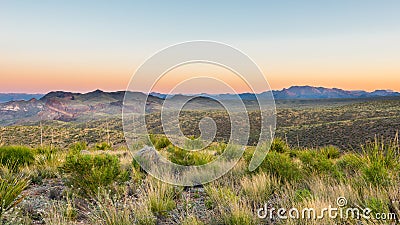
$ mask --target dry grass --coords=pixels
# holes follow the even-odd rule
[[[279,188],[279,181],[276,177],[266,173],[261,172],[261,173],[256,174],[249,177],[244,177],[241,181],[242,190],[245,197],[247,199],[251,202],[254,207],[260,206],[269,199],[272,194]]]

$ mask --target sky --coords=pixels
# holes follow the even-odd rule
[[[138,67],[148,58],[161,49],[174,44],[192,40],[211,40],[225,43],[241,50],[256,62],[263,72],[272,89],[280,89],[294,85],[307,85],[342,88],[349,90],[362,90],[389,89],[400,92],[400,1],[343,0],[327,1],[314,0],[290,1],[102,1],[54,1],[0,1],[0,92],[45,93],[56,90],[84,92],[100,89],[107,91],[124,90]],[[155,91],[167,92],[173,78],[159,83]],[[170,71],[170,77],[184,77],[183,70]],[[194,84],[188,85],[186,91],[197,90]],[[207,71],[199,69],[198,74],[207,75]],[[214,85],[203,85],[215,91]],[[228,72],[223,76],[234,76]]]

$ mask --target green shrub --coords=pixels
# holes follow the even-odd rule
[[[202,140],[198,139],[195,139],[194,137],[190,137],[192,138],[186,140],[185,143],[185,149],[190,150],[194,150],[203,149],[204,147]]]
[[[328,159],[335,159],[340,157],[340,151],[337,147],[333,146],[327,146],[322,148],[321,149],[320,147],[319,152],[323,155]]]
[[[390,173],[389,172],[387,168],[383,167],[382,166],[382,165],[377,162],[373,162],[373,163],[369,165],[363,169],[363,177],[366,181],[375,186],[386,186],[390,185],[391,181]]]
[[[366,181],[375,186],[386,186],[391,184],[393,176],[398,176],[400,168],[399,161],[400,163],[399,146],[396,142],[392,143],[384,143],[383,141],[379,142],[377,139],[374,143],[369,143],[363,147],[363,159],[365,166],[362,171],[363,173],[363,177]]]
[[[220,155],[224,152],[227,147],[227,144],[223,143],[224,142],[219,142],[219,143],[215,145],[211,145],[209,149],[212,151],[214,151],[219,155]]]
[[[165,216],[167,215],[169,211],[173,210],[176,206],[176,204],[174,200],[178,195],[174,186],[171,185],[157,180],[158,181],[149,182],[146,191],[149,209],[156,215],[159,216]]]
[[[81,152],[83,150],[87,150],[87,146],[86,142],[78,142],[71,144],[69,147],[70,150],[72,154],[77,154]]]
[[[159,150],[165,148],[171,144],[171,143],[167,137],[159,137],[159,139],[158,137],[154,143],[155,148]]]
[[[2,221],[2,217],[4,213],[8,211],[14,207],[22,201],[24,197],[23,195],[21,196],[22,191],[28,187],[29,183],[29,178],[22,174],[15,174],[3,168],[3,171],[0,172],[0,221]]]
[[[170,154],[169,153],[169,158],[172,162],[177,164],[186,166],[193,165],[203,165],[213,160],[213,156],[209,154],[206,152],[201,152],[193,151],[193,152],[176,147],[172,146],[169,146],[167,150]]]
[[[0,147],[0,161],[1,165],[5,165],[9,166],[13,168],[19,168],[20,166],[24,166],[32,164],[34,161],[34,155],[32,149],[22,146],[2,146],[4,147]]]
[[[366,145],[362,147],[363,151],[363,155],[365,159],[368,164],[378,164],[382,167],[393,170],[399,170],[400,168],[399,161],[400,163],[399,146],[392,143],[384,144],[386,143],[376,141],[373,143],[369,143]]]
[[[237,159],[242,156],[244,152],[241,147],[242,146],[232,145],[234,144],[229,144],[228,146],[227,144],[225,150],[222,155],[223,159],[227,161],[231,161],[235,159]]]
[[[310,190],[306,188],[302,188],[304,189],[299,189],[295,191],[294,196],[294,201],[297,202],[301,202],[305,200],[305,199],[309,199],[312,198],[312,194]]]
[[[353,153],[349,153],[342,156],[342,157],[338,159],[337,163],[336,163],[338,168],[345,174],[350,176],[355,175],[364,167],[364,163],[362,159],[357,155]]]
[[[101,142],[103,143],[96,144],[95,149],[98,150],[110,150],[112,149],[111,145],[105,142]]]
[[[279,152],[277,153],[282,153],[286,152],[290,150],[289,146],[281,139],[279,138],[275,138],[272,143],[270,149],[272,151]]]
[[[42,159],[45,160],[50,161],[48,160],[53,160],[55,155],[58,153],[56,152],[61,150],[53,148],[47,147],[40,147],[35,149],[34,150],[35,154],[38,155],[42,156]]]
[[[160,150],[169,146],[171,143],[167,137],[159,135],[157,136],[153,134],[150,134],[149,137],[150,143],[148,144],[152,145],[151,144],[158,150]]]
[[[126,177],[120,168],[120,164],[117,156],[113,156],[105,154],[97,155],[86,155],[78,154],[76,155],[68,155],[65,162],[64,166],[62,168],[63,172],[67,174],[68,181],[67,184],[71,185],[74,189],[79,191],[77,192],[85,196],[95,196],[99,187],[108,187],[115,182],[120,182],[124,181]]]
[[[184,218],[182,219],[184,220],[180,221],[182,225],[204,225],[204,223],[200,220],[194,216],[192,215],[188,215],[190,216]]]
[[[302,162],[304,166],[304,169],[309,173],[318,172],[316,173],[320,174],[330,175],[335,178],[340,178],[341,174],[336,164],[331,160],[324,154],[322,154],[318,151],[312,150],[304,150],[299,154],[299,158]]]
[[[295,149],[290,149],[288,153],[291,158],[295,158],[300,156],[302,151],[303,150]]]
[[[302,177],[302,173],[298,165],[294,162],[292,160],[288,155],[279,153],[277,152],[269,152],[266,156],[264,160],[258,169],[260,169],[274,175],[278,177],[283,181],[297,181],[301,179]]]
[[[365,200],[365,207],[371,209],[371,213],[376,219],[376,214],[379,213],[386,213],[386,214],[390,212],[388,205],[390,205],[383,199],[376,198],[374,197],[370,197]]]
[[[252,214],[248,212],[246,212],[239,210],[235,210],[222,216],[223,222],[223,224],[228,225],[251,225],[256,224]]]

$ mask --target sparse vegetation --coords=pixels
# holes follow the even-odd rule
[[[67,180],[67,184],[71,185],[76,190],[81,194],[85,196],[95,196],[97,192],[99,187],[104,187],[108,188],[115,182],[122,182],[124,177],[120,167],[120,163],[117,157],[115,156],[105,154],[103,155],[88,155],[76,154],[74,155],[68,155],[62,169],[66,176]]]
[[[38,147],[38,125],[1,127],[2,139],[0,150],[1,173],[0,180],[1,223],[8,224],[122,224],[320,224],[387,224],[394,221],[369,221],[361,218],[344,220],[325,218],[319,221],[301,220],[269,218],[261,219],[257,217],[257,209],[264,206],[277,208],[312,207],[319,210],[329,205],[336,206],[336,199],[342,196],[348,200],[346,207],[370,207],[374,216],[378,213],[393,213],[400,219],[400,154],[394,121],[398,121],[398,100],[385,102],[387,108],[376,109],[383,104],[359,103],[319,108],[291,108],[286,105],[278,110],[278,137],[273,142],[270,150],[259,168],[250,173],[247,168],[255,148],[249,143],[243,157],[231,171],[211,183],[188,188],[178,187],[155,180],[144,171],[132,158],[124,143],[119,120],[108,119],[106,128],[101,120],[91,121],[86,124],[74,123],[43,124],[43,145]],[[189,149],[205,148],[199,151],[187,151],[172,145],[162,133],[154,114],[150,114],[150,130],[154,133],[149,140],[162,155],[179,165],[204,165],[222,155],[230,159],[241,152],[234,149],[231,154],[226,154],[226,135],[231,128],[224,125],[226,121],[224,112],[205,112],[215,120],[218,127],[217,137],[210,146],[204,147],[201,141],[194,138],[199,136],[196,121],[205,113],[200,111],[182,112],[183,133],[192,140],[183,144]],[[257,113],[250,112],[252,128],[257,127]],[[379,138],[368,134],[372,132],[395,139]],[[257,132],[251,130],[252,140],[257,141]],[[10,146],[6,144],[22,144],[27,146]]]
[[[11,209],[17,205],[23,200],[24,196],[21,196],[22,191],[26,189],[29,184],[29,180],[26,175],[20,173],[16,173],[8,169],[9,168],[2,167],[0,173],[0,221],[2,221],[4,214]]]
[[[17,169],[22,166],[27,166],[33,163],[34,159],[34,155],[32,149],[22,146],[2,146],[4,147],[0,147],[0,164],[4,166],[5,165],[6,165],[15,169]]]
[[[248,147],[244,156],[232,170],[222,178],[204,186],[203,192],[196,188],[194,194],[189,194],[188,190],[158,181],[147,175],[131,157],[126,157],[126,150],[98,152],[93,149],[82,154],[82,149],[88,149],[84,143],[74,144],[67,150],[44,147],[34,149],[22,148],[16,149],[28,149],[32,154],[34,160],[28,163],[21,164],[18,172],[3,166],[3,170],[15,174],[11,176],[2,171],[1,182],[1,195],[4,200],[3,220],[10,220],[18,210],[27,210],[25,206],[17,209],[16,205],[24,205],[22,191],[27,188],[30,180],[37,185],[43,185],[50,180],[65,180],[65,191],[56,195],[52,194],[54,200],[50,200],[45,213],[20,218],[27,221],[41,219],[49,224],[77,224],[82,221],[87,224],[162,224],[177,220],[182,224],[258,224],[262,223],[283,224],[297,224],[294,220],[261,219],[257,217],[257,209],[266,205],[273,207],[300,207],[312,206],[317,209],[330,204],[335,206],[337,197],[345,196],[350,205],[357,204],[363,207],[370,207],[375,214],[381,212],[400,212],[400,205],[395,203],[399,197],[397,188],[400,181],[399,170],[399,148],[397,139],[391,142],[377,141],[365,144],[362,152],[344,152],[333,146],[311,149],[290,148],[282,139],[274,141],[272,150],[268,153],[261,165],[256,171],[249,173],[246,169],[255,147]],[[214,143],[201,151],[189,152],[175,147],[170,144],[161,144],[160,152],[166,155],[173,161],[187,165],[199,165],[212,161],[214,157],[222,154],[227,145],[222,143]],[[325,219],[320,223],[333,224],[333,220]],[[351,224],[360,221],[366,220],[352,220]],[[308,224],[306,220],[299,224]],[[28,210],[23,213],[30,215]]]

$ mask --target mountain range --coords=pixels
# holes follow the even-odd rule
[[[46,94],[34,94],[16,93],[0,93],[0,103],[12,101],[23,100],[29,100],[33,98],[38,99],[39,99],[45,95]]]
[[[49,93],[45,95],[13,94],[1,94],[1,99],[9,101],[0,103],[0,126],[34,123],[43,120],[72,121],[79,121],[83,122],[99,118],[111,116],[120,116],[122,111],[123,101],[126,91],[108,92],[97,90],[86,94],[58,91]],[[400,96],[400,93],[387,90],[377,90],[372,92],[360,91],[348,91],[336,88],[330,88],[306,86],[292,86],[292,87],[272,92],[276,100],[297,99],[337,99],[387,97]],[[148,98],[145,106],[147,112],[154,112],[160,109],[165,98],[179,99],[179,95],[172,96],[156,93],[151,93]],[[131,100],[127,106],[131,112],[139,112],[147,95],[140,92],[128,92]],[[207,98],[198,98],[191,103],[196,108],[201,108],[214,107],[213,103]],[[249,102],[256,99],[256,94],[248,93],[243,93],[239,95],[242,100]],[[221,94],[213,96],[219,99],[234,99],[234,95],[230,94]],[[257,95],[258,99],[270,98],[271,92],[264,92]],[[209,97],[213,95],[206,95]]]
[[[388,97],[400,96],[400,92],[395,92],[391,90],[376,90],[372,92],[363,91],[363,90],[350,91],[337,88],[314,87],[312,86],[293,86],[289,88],[285,88],[281,90],[273,90],[272,92],[275,100],[284,99],[335,99],[358,98]],[[257,95],[257,98],[270,98],[270,92],[263,92],[258,94],[248,93],[243,93],[239,94],[240,98],[244,100],[255,100]],[[223,94],[211,95],[205,94],[205,96],[214,96],[220,99],[235,99],[234,95],[230,94]],[[151,95],[164,99],[170,97],[165,94],[157,93],[151,93]]]

